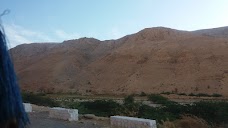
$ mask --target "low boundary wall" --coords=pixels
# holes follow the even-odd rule
[[[25,112],[32,112],[32,105],[29,103],[23,103],[25,110]]]
[[[76,109],[69,109],[57,107],[53,107],[55,108],[50,108],[49,115],[49,117],[59,119],[73,121],[78,121],[78,110]]]
[[[156,122],[157,121],[153,120],[138,118],[129,117],[121,116],[112,116],[110,117],[111,125],[113,128],[117,127],[122,128],[157,128],[156,123]]]

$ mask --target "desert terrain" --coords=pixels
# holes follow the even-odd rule
[[[84,38],[68,40],[61,43],[41,43],[23,44],[11,49],[10,50],[20,85],[23,91],[33,92],[56,93],[69,93],[93,95],[104,94],[115,95],[149,93],[160,93],[165,92],[193,94],[203,93],[212,95],[214,93],[228,96],[228,44],[228,27],[212,29],[192,31],[185,31],[162,27],[156,27],[154,28],[146,28],[134,34],[128,35],[116,40],[108,40],[102,41],[92,38]]]

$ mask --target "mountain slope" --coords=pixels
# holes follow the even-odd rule
[[[134,34],[126,36],[117,40],[101,41],[91,38],[83,38],[76,40],[71,40],[58,44],[36,44],[22,45],[15,48],[11,49],[12,54],[19,79],[20,84],[23,90],[45,92],[77,92],[82,94],[86,93],[97,94],[126,94],[146,92],[147,93],[172,92],[181,93],[207,93],[211,94],[216,93],[227,95],[228,89],[228,42],[226,38],[218,37],[213,37],[192,32],[182,31],[161,27],[155,28],[148,28]]]
[[[202,35],[215,37],[228,38],[228,26],[224,27],[216,28],[209,29],[206,29],[194,31],[194,33],[198,34],[202,34]]]

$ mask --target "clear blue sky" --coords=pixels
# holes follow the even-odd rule
[[[22,43],[41,42],[61,42],[68,39],[76,39],[82,37],[93,37],[101,40],[116,39],[128,34],[134,33],[145,28],[152,27],[161,26],[184,30],[194,30],[206,28],[211,28],[215,27],[228,26],[228,0],[0,0],[0,13],[5,9],[10,9],[11,13],[1,18],[12,47]]]

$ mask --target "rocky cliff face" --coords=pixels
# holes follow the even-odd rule
[[[146,92],[147,93],[172,92],[181,93],[219,93],[224,95],[228,95],[228,40],[224,31],[222,36],[219,34],[215,35],[205,34],[207,32],[194,31],[195,32],[182,31],[160,27],[156,28],[148,28],[134,34],[126,36],[120,39],[116,40],[101,41],[91,38],[83,38],[75,40],[71,40],[56,44],[43,43],[37,44],[24,44],[16,47],[10,50],[14,61],[20,84],[23,90],[41,92],[72,92],[98,94],[125,94]]]

